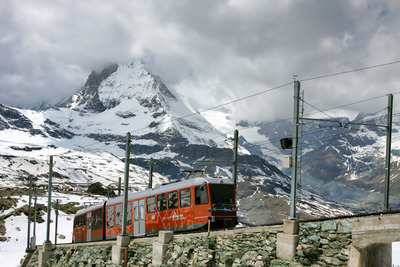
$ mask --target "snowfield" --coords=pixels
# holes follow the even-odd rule
[[[24,257],[27,246],[28,216],[27,218],[22,212],[20,216],[12,216],[5,220],[6,233],[5,236],[8,240],[5,242],[0,242],[0,258],[2,262],[1,266],[11,267],[20,265],[20,260]],[[66,214],[59,210],[58,223],[57,244],[68,243],[72,243],[73,214]],[[102,196],[81,196],[64,194],[53,192],[52,197],[52,202],[54,202],[58,199],[60,204],[65,204],[72,202],[88,205],[100,202],[106,200],[106,198]],[[47,232],[47,213],[45,212],[43,216],[44,222],[36,224],[36,245],[42,245],[46,238]],[[1,215],[5,215],[23,206],[28,204],[29,196],[23,196],[19,197],[11,197],[18,199],[17,206],[2,212]],[[56,217],[55,210],[51,209],[51,219],[54,222],[50,224],[50,230],[49,234],[51,243],[55,245],[55,221]],[[38,195],[37,203],[47,205],[47,195]],[[33,222],[32,220],[30,233],[33,237]],[[34,201],[32,197],[32,214]]]

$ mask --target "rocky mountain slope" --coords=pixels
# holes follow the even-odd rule
[[[26,186],[31,176],[39,186],[47,183],[48,163],[49,154],[55,157],[54,172],[54,181],[57,186],[83,191],[87,185],[100,181],[105,186],[115,187],[118,180],[123,177],[123,169],[125,150],[125,134],[129,131],[132,135],[131,150],[131,172],[130,183],[132,191],[141,190],[148,185],[148,159],[152,156],[155,160],[155,184],[182,178],[182,170],[204,170],[204,175],[231,178],[232,142],[227,135],[217,129],[218,124],[209,117],[216,117],[217,113],[198,114],[180,96],[166,87],[159,78],[149,72],[141,61],[135,61],[125,64],[113,65],[99,72],[92,72],[83,88],[62,105],[38,111],[18,109],[0,105],[0,187]],[[275,142],[269,141],[277,138],[282,131],[288,132],[285,125],[264,128],[260,125],[257,129],[257,137],[264,136],[268,142],[262,146],[252,142],[251,138],[242,135],[240,139],[238,197],[239,211],[245,220],[259,224],[279,221],[288,216],[288,206],[290,190],[290,178],[279,168],[281,151],[276,146]],[[299,205],[301,216],[328,216],[350,212],[342,205],[330,200],[313,187],[303,187]],[[234,122],[235,127],[241,127],[242,124]]]
[[[385,171],[386,133],[386,127],[367,126],[358,124],[386,125],[386,112],[372,114],[359,114],[352,122],[347,118],[333,118],[339,122],[304,121],[301,128],[300,149],[301,153],[300,162],[301,173],[300,178],[300,188],[308,188],[316,191],[325,198],[343,204],[355,211],[375,211],[383,208],[383,202]],[[291,151],[284,151],[280,149],[280,138],[292,137],[292,120],[273,123],[261,124],[262,123],[246,124],[246,127],[254,127],[253,131],[259,135],[255,138],[249,138],[250,144],[255,143],[260,145],[253,146],[253,151],[264,158],[272,158],[271,162],[275,162],[277,166],[282,166],[282,153],[289,155]],[[400,122],[398,113],[393,115],[393,121],[391,153],[390,209],[400,209],[400,177],[399,166],[400,144]],[[291,176],[291,169],[280,168],[286,174]]]

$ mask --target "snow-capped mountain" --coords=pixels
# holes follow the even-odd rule
[[[144,190],[148,185],[149,163],[147,159],[154,158],[154,185],[184,178],[182,170],[203,170],[205,175],[232,178],[233,143],[231,138],[235,129],[239,129],[238,183],[237,194],[240,215],[244,221],[260,224],[278,222],[289,215],[290,169],[282,168],[283,155],[290,152],[281,150],[279,140],[285,137],[291,137],[292,120],[269,123],[253,123],[235,120],[232,115],[219,110],[211,110],[199,113],[175,92],[167,87],[160,78],[150,73],[143,62],[135,60],[129,63],[112,65],[100,71],[93,71],[81,90],[59,105],[49,107],[45,104],[33,110],[15,108],[0,104],[0,189],[26,187],[31,177],[37,186],[46,186],[48,182],[49,156],[54,156],[53,183],[56,191],[60,189],[86,191],[89,184],[100,182],[106,187],[116,189],[119,179],[123,178],[126,133],[131,132],[131,157],[129,191]],[[368,211],[381,208],[384,165],[385,133],[378,128],[364,127],[337,127],[338,123],[307,121],[302,128],[302,150],[301,165],[302,173],[299,185],[298,211],[301,218],[347,214],[351,211]],[[398,116],[392,138],[392,182],[391,199],[392,207],[400,207],[399,163],[400,145]],[[17,242],[8,229],[3,231],[1,225],[14,228],[11,216],[3,223],[0,215],[0,237],[5,242]],[[373,115],[361,114],[355,121],[367,121],[372,124],[385,124],[385,118],[378,114]],[[342,126],[349,123],[348,118],[336,118]]]
[[[304,120],[302,124],[299,143],[300,151],[300,168],[301,172],[299,186],[301,193],[301,188],[306,188],[311,191],[316,191],[325,198],[345,205],[353,210],[362,212],[379,210],[383,207],[385,170],[386,136],[386,124],[387,114],[383,112],[373,114],[366,114],[360,113],[352,122],[347,118],[330,118],[331,122],[321,121]],[[291,176],[291,169],[283,169],[283,154],[289,155],[292,150],[281,150],[280,139],[292,136],[292,119],[268,123],[233,122],[227,113],[224,117],[219,113],[219,117],[228,118],[222,125],[234,125],[244,128],[242,132],[248,142],[242,145],[249,150],[272,163],[283,171],[287,175]],[[391,157],[390,209],[400,209],[400,172],[399,168],[400,142],[400,123],[398,114],[394,114],[393,119]]]
[[[31,176],[38,185],[47,183],[49,154],[54,156],[54,184],[75,189],[77,185],[83,186],[99,181],[105,186],[115,187],[119,179],[123,177],[126,132],[131,132],[131,170],[130,183],[132,191],[141,190],[147,186],[149,162],[143,159],[155,158],[155,183],[162,183],[171,180],[182,179],[181,171],[202,169],[206,175],[232,178],[232,141],[214,126],[211,118],[218,113],[199,114],[174,92],[166,87],[159,78],[149,72],[143,62],[137,60],[126,64],[113,65],[99,72],[92,72],[83,88],[62,105],[39,111],[12,108],[4,105],[0,105],[0,162],[2,169],[0,176],[0,187],[9,187],[26,185]],[[290,188],[290,179],[276,165],[277,159],[263,154],[264,148],[254,145],[241,135],[239,142],[240,146],[239,165],[238,198],[242,214],[248,220],[259,224],[279,221],[287,216]],[[306,213],[320,216],[347,213],[344,208],[330,201],[325,200],[315,191],[304,189],[300,205],[307,208],[301,209]],[[274,210],[279,210],[278,216]]]
[[[212,145],[212,138],[221,134],[200,115],[190,110],[176,93],[167,88],[160,78],[148,72],[143,62],[137,60],[127,64],[113,65],[98,73],[92,72],[82,90],[70,98],[65,107],[80,114],[81,119],[75,122],[69,120],[65,126],[79,129],[80,133],[122,135],[128,131],[144,140],[149,138],[141,136],[151,133],[160,133],[171,138],[178,138],[183,143]]]

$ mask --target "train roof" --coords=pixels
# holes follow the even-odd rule
[[[152,189],[148,189],[143,191],[131,193],[128,196],[128,200],[138,199],[146,197],[157,194],[189,187],[192,186],[207,184],[222,184],[233,185],[232,180],[228,179],[219,178],[197,177],[191,179],[185,180],[164,185],[158,185]],[[88,207],[77,212],[76,215],[78,215],[97,208],[101,207],[105,203],[103,202]],[[123,202],[124,196],[117,196],[119,197],[112,198],[107,200],[107,205],[112,204]]]
[[[77,215],[83,214],[87,212],[95,209],[100,208],[103,206],[104,206],[105,201],[102,201],[102,202],[94,204],[88,207],[77,211],[76,214]]]
[[[157,185],[156,187],[142,191],[129,194],[128,198],[129,200],[142,198],[157,194],[175,190],[185,188],[192,186],[207,184],[228,184],[233,185],[233,183],[230,179],[214,178],[199,177],[177,182],[171,183],[164,185]],[[123,196],[118,197],[107,200],[107,205],[110,204],[118,203],[123,201]]]

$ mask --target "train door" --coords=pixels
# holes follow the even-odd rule
[[[142,199],[140,200],[134,201],[134,234],[135,236],[140,235],[145,235],[145,223],[144,204],[144,199]]]
[[[92,212],[88,212],[87,215],[87,221],[86,219],[87,225],[87,241],[91,241],[91,217],[92,213],[91,215]]]
[[[194,189],[194,198],[195,202],[193,207],[194,211],[194,222],[195,228],[198,228],[203,226],[208,223],[208,219],[211,213],[207,210],[212,207],[211,206],[209,199],[208,189],[207,185],[199,185],[201,186],[196,186]]]

